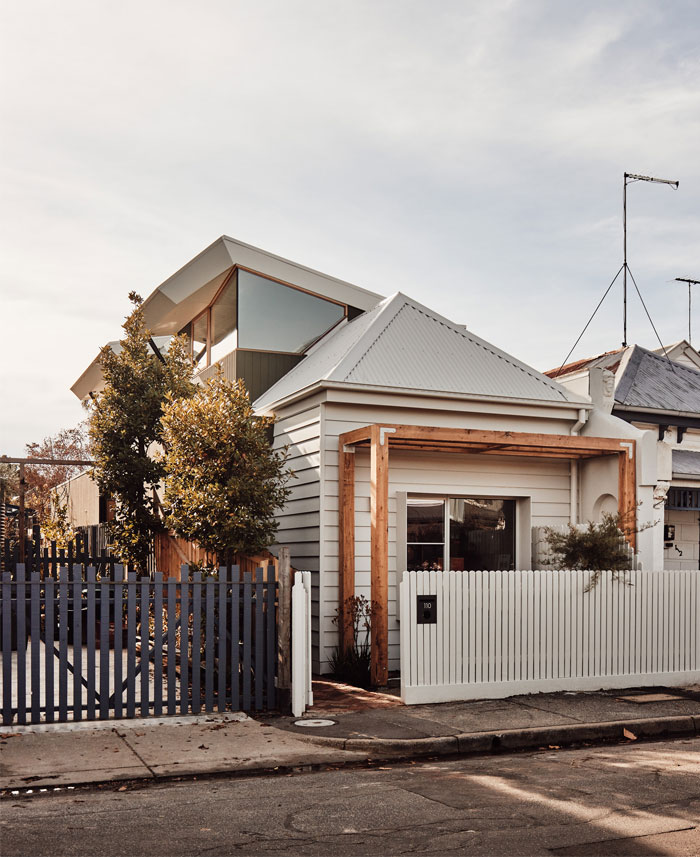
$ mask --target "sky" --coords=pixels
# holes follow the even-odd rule
[[[372,0],[237,0],[87,2],[26,0],[0,6],[0,314],[5,352],[0,363],[0,454],[23,455],[25,445],[76,424],[85,415],[69,388],[108,340],[118,339],[132,288],[144,296],[223,233],[384,295],[402,291],[542,371],[560,365],[622,262],[622,188],[624,171],[680,181],[679,189],[639,182],[628,187],[628,262],[664,343],[688,337],[687,290],[674,277],[700,278],[700,8],[694,0],[572,3],[559,0]],[[570,359],[618,348],[622,340],[622,290],[618,282]],[[652,348],[659,344],[636,297],[631,296],[627,340]],[[700,344],[700,308],[693,321]]]

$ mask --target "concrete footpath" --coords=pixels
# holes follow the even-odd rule
[[[494,700],[404,707],[396,696],[363,691],[326,681],[314,682],[315,704],[300,720],[273,714],[252,719],[241,713],[90,723],[0,727],[0,788],[4,793],[131,780],[160,780],[174,777],[292,771],[307,767],[357,764],[371,760],[415,758],[419,756],[480,754],[538,748],[552,749],[575,744],[700,734],[700,686],[680,689],[629,690],[612,692],[539,694]]]

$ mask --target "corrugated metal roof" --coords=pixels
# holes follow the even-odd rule
[[[700,372],[685,365],[670,361],[666,358],[651,351],[635,345],[616,387],[615,400],[617,404],[630,408],[651,408],[670,411],[700,412]]]
[[[700,452],[688,450],[674,449],[672,452],[672,469],[674,477],[700,477]]]
[[[256,408],[263,409],[301,390],[323,381],[436,392],[562,402],[579,402],[580,398],[549,378],[466,330],[400,293],[383,300],[375,309],[329,333],[301,362],[255,402]]]

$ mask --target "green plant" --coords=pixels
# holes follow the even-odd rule
[[[545,529],[545,539],[550,550],[552,558],[559,568],[579,570],[592,570],[594,574],[588,588],[592,588],[597,584],[601,571],[612,571],[614,579],[623,579],[624,572],[633,568],[634,554],[627,540],[632,533],[639,533],[654,524],[648,523],[635,528],[625,522],[632,516],[628,513],[603,513],[601,523],[589,522],[582,528],[568,523],[566,531],[560,532],[550,527]]]
[[[95,395],[90,406],[89,433],[95,466],[95,480],[103,493],[115,499],[115,519],[110,525],[111,540],[120,558],[145,572],[153,533],[163,530],[163,523],[158,513],[157,490],[164,476],[163,462],[153,453],[163,442],[161,418],[167,394],[171,401],[192,396],[195,391],[192,362],[184,337],[173,337],[166,353],[155,353],[145,321],[141,298],[133,292],[128,296],[135,307],[123,325],[125,335],[118,350],[103,347],[100,358],[105,383],[103,390]]]
[[[166,480],[163,504],[167,525],[178,535],[197,543],[221,563],[227,562],[233,553],[254,553],[272,544],[277,527],[275,512],[286,500],[289,493],[286,483],[291,473],[285,469],[286,450],[272,450],[267,433],[274,419],[255,415],[242,381],[233,382],[225,378],[219,367],[216,374],[189,399],[168,397],[162,420],[163,453],[161,461]]]
[[[335,676],[348,684],[365,688],[370,688],[371,645],[370,640],[373,606],[364,595],[347,597],[342,611],[348,624],[352,629],[353,646],[344,649],[340,646],[336,647],[329,661],[331,671]],[[341,611],[337,609],[333,622],[340,627],[341,621]]]

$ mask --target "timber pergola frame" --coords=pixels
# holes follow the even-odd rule
[[[385,686],[388,678],[388,512],[389,450],[529,457],[576,460],[610,456],[618,456],[618,512],[628,521],[627,540],[635,548],[636,514],[636,440],[565,435],[384,424],[374,424],[345,433],[339,437],[339,589],[340,645],[344,652],[353,646],[352,620],[347,611],[348,599],[355,595],[355,448],[370,448],[370,537],[372,622],[371,627],[371,681],[374,686]]]

